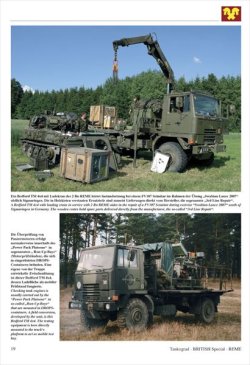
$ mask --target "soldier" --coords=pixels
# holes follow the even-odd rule
[[[138,95],[136,96],[135,96],[131,105],[131,107],[129,111],[129,114],[131,114],[135,108],[138,108],[140,104],[140,96]]]
[[[88,130],[88,126],[89,122],[87,119],[87,115],[84,111],[81,116],[81,119],[79,123],[79,132],[87,131]]]

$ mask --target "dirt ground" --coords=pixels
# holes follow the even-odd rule
[[[218,311],[214,322],[209,325],[201,324],[196,322],[193,315],[185,314],[178,312],[175,320],[164,320],[156,316],[154,318],[154,324],[146,330],[139,333],[132,333],[125,329],[120,331],[115,322],[109,322],[106,327],[94,330],[88,333],[84,333],[81,327],[79,310],[68,310],[68,302],[71,300],[72,288],[62,289],[60,295],[60,339],[66,341],[103,341],[110,340],[115,341],[130,340],[143,341],[148,340],[163,341],[173,341],[177,340],[182,341],[241,341],[241,295],[240,284],[238,281],[234,287],[234,291],[229,293],[224,294],[221,298],[221,302],[218,307]]]

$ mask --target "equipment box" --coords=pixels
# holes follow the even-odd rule
[[[90,117],[89,119],[95,127],[100,128],[113,128],[116,122],[117,116],[116,108],[111,106],[99,105],[93,105],[95,106],[90,106]]]
[[[70,179],[87,183],[92,183],[107,179],[108,179],[109,169],[109,160],[110,152],[100,150],[81,147],[76,148],[66,148],[62,149],[61,155],[60,168],[60,174],[62,177]]]

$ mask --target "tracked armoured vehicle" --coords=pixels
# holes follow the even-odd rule
[[[110,151],[110,167],[115,170],[117,170],[117,164],[116,157],[112,150],[108,137],[102,132],[92,132],[87,131],[88,126],[87,121],[77,117],[76,113],[63,113],[51,114],[47,111],[46,113],[32,117],[30,120],[29,127],[25,129],[24,135],[21,141],[23,152],[30,158],[30,164],[34,166],[37,170],[44,169],[52,167],[60,162],[61,149],[64,147],[85,147]]]

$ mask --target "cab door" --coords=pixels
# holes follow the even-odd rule
[[[182,136],[186,134],[190,133],[191,128],[190,119],[191,121],[190,104],[190,95],[180,96],[168,96],[164,101],[164,107],[162,115],[162,133],[168,133],[169,135],[173,134],[175,136]],[[181,105],[178,105],[180,101],[182,101]]]
[[[139,263],[143,259],[140,254],[139,250],[133,248],[129,249],[120,247],[117,251],[116,276],[115,283],[116,281],[116,289],[118,289],[121,294],[125,294],[129,292],[144,289],[144,281],[143,270],[139,270],[141,266],[143,269],[143,263]]]

